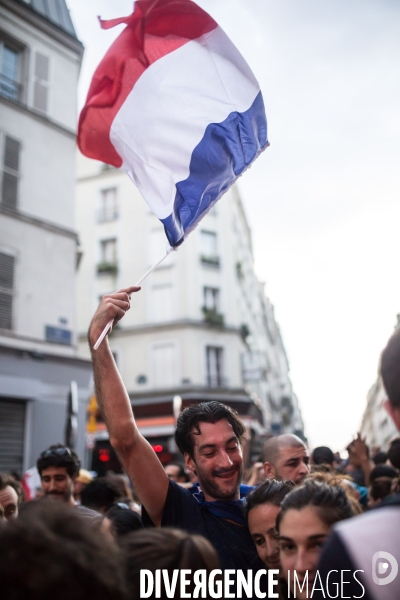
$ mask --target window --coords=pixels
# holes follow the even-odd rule
[[[116,188],[110,188],[108,189],[101,190],[100,194],[100,209],[98,215],[98,222],[104,222],[111,221],[117,219],[118,215],[117,198],[117,192]]]
[[[19,170],[20,142],[10,137],[4,135],[2,170],[1,203],[8,208],[17,209],[18,188]]]
[[[223,348],[210,346],[207,346],[206,351],[207,380],[207,385],[211,387],[221,387],[224,385],[223,370]]]
[[[201,259],[202,263],[209,264],[215,266],[219,266],[219,260],[217,246],[217,234],[214,232],[206,231],[202,230],[201,233]]]
[[[207,311],[211,311],[218,312],[219,308],[219,289],[210,287],[204,287],[204,307]]]
[[[97,267],[97,272],[102,274],[106,273],[116,275],[118,271],[117,260],[117,241],[115,238],[100,241],[100,262]]]
[[[155,345],[152,350],[153,359],[152,363],[154,376],[154,387],[159,388],[169,388],[177,385],[176,368],[176,349],[175,344],[167,342]]]
[[[117,240],[114,238],[110,239],[101,241],[101,258],[102,262],[106,262],[108,263],[115,264],[117,260]]]
[[[204,287],[204,304],[202,308],[204,315],[204,321],[212,325],[217,325],[222,326],[224,323],[224,319],[223,315],[219,313],[219,289],[210,287]]]
[[[33,107],[40,112],[47,113],[48,109],[49,81],[50,62],[49,57],[35,51],[34,72],[33,97]]]
[[[6,42],[0,41],[0,64],[1,68],[0,77],[0,95],[10,100],[17,101],[21,101],[21,93],[22,87],[20,83],[21,61],[21,52],[12,46],[13,45]]]
[[[149,303],[149,310],[148,317],[150,322],[158,322],[169,321],[173,319],[175,315],[175,308],[173,300],[173,286],[168,283],[166,284],[161,284],[152,286],[151,291],[151,300]]]
[[[217,256],[217,236],[215,232],[205,231],[201,231],[201,240],[202,254],[210,256]]]
[[[14,268],[15,258],[12,256],[4,253],[0,253],[0,329],[5,329],[12,330],[12,318],[14,277]]]

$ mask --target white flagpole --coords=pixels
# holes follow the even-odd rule
[[[161,264],[174,249],[171,245],[166,252],[164,256],[155,263],[138,281],[134,286],[139,286],[147,277],[149,275]],[[114,319],[111,319],[107,324],[92,349],[97,350],[101,343],[105,337],[112,329]]]

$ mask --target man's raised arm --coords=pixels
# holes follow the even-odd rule
[[[94,345],[109,320],[114,319],[114,324],[122,318],[130,307],[130,295],[141,289],[137,287],[130,287],[103,297],[90,325],[88,337],[92,355],[96,395],[98,403],[109,433],[111,445],[116,451],[138,497],[156,526],[160,524],[168,488],[169,480],[160,462],[151,446],[140,433],[136,425],[131,406],[130,400],[123,382],[116,366],[106,337],[97,350],[93,350]]]

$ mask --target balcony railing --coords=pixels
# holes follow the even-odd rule
[[[203,264],[215,267],[219,267],[220,265],[220,260],[218,256],[212,255],[201,255],[201,260],[202,264]]]
[[[208,375],[207,377],[207,381],[206,383],[208,387],[215,388],[219,388],[217,387],[223,388],[227,387],[228,383],[227,378],[222,376],[223,375],[216,375],[212,376]]]
[[[97,272],[98,274],[102,274],[117,275],[118,271],[118,266],[116,263],[102,262],[97,265]]]
[[[97,214],[97,221],[100,223],[112,221],[117,219],[119,215],[118,210],[116,209],[100,209]]]
[[[0,74],[0,94],[1,96],[13,101],[20,101],[21,99],[22,85],[15,81],[9,78],[2,74]]]
[[[224,318],[223,314],[217,312],[217,310],[208,308],[205,306],[203,306],[202,309],[204,316],[204,321],[209,324],[214,325],[223,326],[224,324]]]

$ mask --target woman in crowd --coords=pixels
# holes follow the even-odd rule
[[[119,503],[113,505],[106,513],[101,525],[101,529],[108,539],[119,542],[120,538],[143,527],[140,516],[135,511],[131,510],[127,504],[119,502]]]
[[[259,557],[266,565],[269,569],[279,569],[280,565],[278,535],[276,528],[276,519],[280,509],[280,505],[285,496],[293,489],[295,484],[290,481],[277,481],[268,479],[247,496],[246,501],[246,511],[249,530],[256,546]]]
[[[352,506],[354,515],[362,514],[363,509],[360,503],[360,492],[356,485],[349,476],[342,474],[337,474],[330,472],[323,472],[314,470],[304,481],[313,481],[341,487],[345,490],[347,496]],[[366,505],[366,498],[365,503]]]
[[[352,505],[343,487],[331,485],[308,480],[305,484],[293,490],[283,499],[277,521],[277,526],[279,538],[281,573],[286,582],[288,590],[282,595],[287,598],[289,590],[291,595],[301,600],[311,597],[320,552],[333,524],[337,522],[354,516]]]
[[[387,497],[392,493],[393,489],[393,484],[396,480],[392,477],[382,476],[383,477],[378,477],[373,480],[370,485],[368,495],[369,500],[368,505],[369,508],[373,508],[377,506]]]

